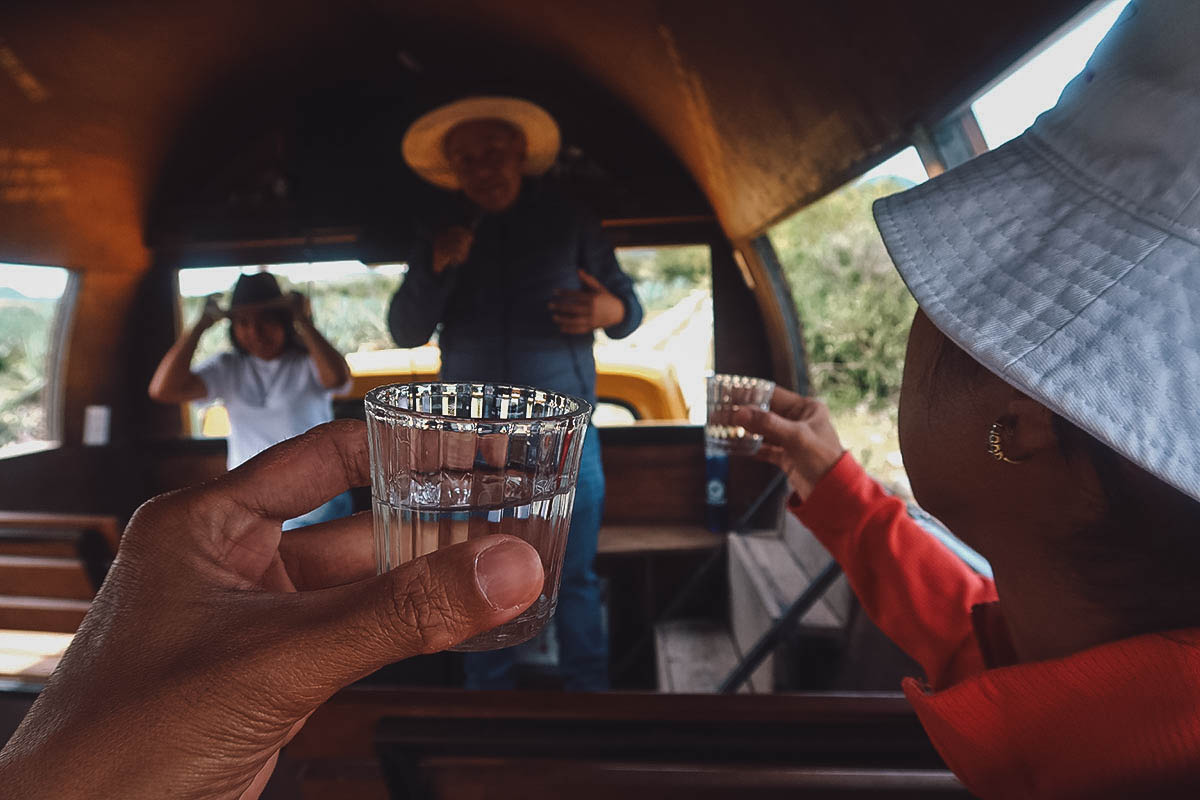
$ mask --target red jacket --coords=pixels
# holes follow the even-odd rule
[[[791,510],[825,545],[844,568],[851,585],[873,622],[924,667],[927,683],[909,677],[903,687],[937,750],[970,791],[984,798],[1155,797],[1200,797],[1200,629],[1140,636],[1105,644],[1056,660],[1016,664],[992,581],[977,574],[908,516],[903,502],[888,495],[846,454],[803,503],[793,496]]]

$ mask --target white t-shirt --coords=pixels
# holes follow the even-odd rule
[[[222,400],[230,418],[227,465],[232,469],[270,446],[332,419],[331,396],[347,387],[324,388],[319,381],[315,366],[307,354],[290,351],[270,361],[228,350],[206,360],[192,370],[205,384],[207,391],[204,401]]]

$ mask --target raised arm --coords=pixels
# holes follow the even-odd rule
[[[440,232],[429,243],[413,248],[408,260],[408,271],[403,283],[391,300],[388,313],[388,328],[396,344],[401,347],[417,347],[426,343],[443,317],[447,301],[455,286],[457,275],[456,267],[467,259],[473,242],[473,232],[464,226],[453,226]]]
[[[328,342],[313,324],[310,301],[306,296],[298,292],[292,292],[294,324],[297,334],[308,350],[310,358],[315,368],[318,380],[324,388],[332,390],[344,386],[349,381],[351,376],[349,367],[342,354]]]
[[[852,587],[869,616],[884,633],[924,667],[929,684],[940,689],[984,668],[983,656],[972,625],[971,607],[996,600],[994,583],[976,573],[909,517],[904,502],[887,494],[842,448],[823,404],[777,388],[770,413],[742,408],[735,421],[764,436],[762,456],[784,469],[795,492],[789,507],[827,548],[843,568]]]
[[[181,336],[166,353],[156,369],[148,388],[148,395],[155,401],[166,404],[175,404],[203,398],[207,395],[207,387],[201,378],[191,371],[191,362],[202,334],[219,319],[220,313],[215,301],[210,298],[196,323]]]

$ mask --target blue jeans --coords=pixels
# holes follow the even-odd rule
[[[602,691],[609,688],[608,669],[608,644],[602,616],[600,584],[593,567],[604,500],[605,485],[598,434],[594,427],[589,426],[584,443],[571,523],[566,547],[555,620],[559,657],[559,667],[567,691]],[[468,689],[494,690],[515,688],[513,647],[501,650],[465,654],[466,685]]]
[[[348,516],[353,512],[353,502],[349,492],[344,492],[311,511],[297,517],[285,521],[281,527],[285,531],[333,520]]]

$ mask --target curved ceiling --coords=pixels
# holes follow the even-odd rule
[[[228,167],[201,154],[258,152],[278,147],[279,120],[317,98],[338,98],[350,84],[359,87],[358,98],[395,100],[390,76],[405,76],[415,87],[434,74],[442,91],[475,76],[482,85],[512,85],[546,93],[585,152],[579,168],[616,176],[612,185],[656,174],[663,207],[694,211],[707,201],[731,238],[747,237],[836,185],[901,142],[918,122],[935,121],[1086,4],[1081,0],[1015,0],[987,5],[938,0],[905,3],[681,0],[557,0],[289,0],[196,0],[92,3],[46,1],[5,5],[0,22],[0,259],[116,269],[144,261],[150,214]],[[349,122],[330,134],[341,151],[364,146],[352,136],[359,113],[381,105],[335,105]],[[377,143],[403,124],[403,114],[370,114],[362,117]],[[637,210],[637,185],[616,200]],[[310,131],[293,117],[284,131]],[[579,91],[563,91],[577,76]],[[648,200],[640,213],[656,213]]]

